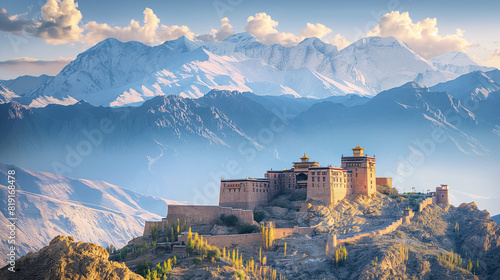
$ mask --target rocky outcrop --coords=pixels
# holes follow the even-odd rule
[[[61,279],[66,280],[75,279],[90,280],[95,279],[124,280],[135,279],[139,280],[144,278],[130,271],[124,263],[113,262],[108,260],[109,254],[104,248],[91,243],[75,242],[73,237],[57,236],[46,246],[36,253],[29,253],[15,262],[15,272],[9,271],[7,266],[0,269],[0,279],[8,280],[11,279]]]

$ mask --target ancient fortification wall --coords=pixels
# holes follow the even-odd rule
[[[221,214],[228,215],[235,215],[241,223],[245,223],[252,224],[254,223],[253,211],[249,210],[235,209],[229,207],[213,206],[170,205],[169,204],[168,209],[167,221],[171,224],[179,219],[181,221],[186,220],[188,224],[206,224],[215,223],[218,221]]]
[[[312,234],[314,230],[314,228],[308,227],[300,227],[296,226],[293,228],[275,228],[274,231],[274,235],[276,239],[285,238],[294,234],[302,234],[300,235],[307,234]]]
[[[215,246],[221,249],[224,247],[229,248],[239,246],[247,246],[261,242],[261,233],[252,233],[248,234],[225,235],[207,236],[203,236],[203,240],[206,240],[210,245]]]
[[[168,205],[168,211],[167,218],[160,221],[146,221],[143,233],[143,236],[150,236],[150,228],[152,224],[157,224],[160,230],[164,228],[166,221],[171,225],[178,220],[182,222],[186,221],[188,225],[191,224],[214,224],[218,221],[221,214],[228,215],[235,215],[241,223],[253,224],[257,222],[254,221],[253,211],[249,210],[235,209],[229,207],[211,206],[174,205]]]
[[[400,225],[405,224],[409,224],[412,217],[413,219],[414,214],[410,209],[405,215],[394,222],[390,225],[383,228],[379,230],[363,233],[356,234],[352,237],[341,239],[337,239],[335,235],[328,235],[327,240],[328,245],[331,249],[339,245],[350,242],[356,242],[360,240],[365,237],[373,237],[378,235],[382,235],[390,233],[397,229]],[[423,201],[419,205],[419,212],[423,211],[424,208],[433,203],[433,198],[429,197]]]
[[[386,177],[376,177],[376,185],[385,186],[392,188],[393,184],[392,183],[392,178]]]

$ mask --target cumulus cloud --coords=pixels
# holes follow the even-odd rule
[[[50,75],[55,75],[59,73],[67,64],[74,59],[68,58],[61,58],[54,60],[40,60],[32,58],[26,57],[22,57],[4,61],[0,61],[0,78],[5,79],[10,79],[15,78],[22,75],[27,75],[38,76],[43,74]]]
[[[484,61],[484,63],[488,66],[496,67],[496,68],[500,69],[500,49],[495,49],[497,50],[493,51],[489,58]]]
[[[78,4],[73,1],[75,0],[48,0],[46,4],[41,9],[42,17],[42,21],[38,22],[33,30],[34,35],[43,39],[51,44],[60,44],[79,40],[83,29],[78,26],[82,18],[82,14],[78,9]]]
[[[25,20],[21,18],[17,15],[11,16],[5,8],[0,8],[0,31],[9,32],[16,34],[20,34],[24,32],[24,30],[27,26],[31,26],[34,24],[33,21],[29,20]]]
[[[379,21],[378,25],[367,34],[369,36],[377,36],[386,37],[393,36],[405,42],[416,52],[425,58],[430,58],[452,51],[463,51],[471,46],[471,43],[466,40],[463,36],[464,32],[458,28],[455,34],[450,34],[442,37],[438,32],[437,23],[437,18],[427,18],[414,24],[408,12],[393,11],[382,16]]]
[[[83,41],[89,44],[94,44],[108,38],[115,38],[121,41],[137,41],[151,45],[157,44],[176,39],[183,36],[193,40],[208,41],[219,41],[223,40],[234,33],[232,27],[227,18],[221,19],[221,26],[219,30],[213,29],[210,33],[197,35],[192,32],[189,27],[184,25],[180,26],[176,25],[169,26],[165,25],[160,25],[160,19],[154,13],[152,9],[146,8],[143,13],[144,15],[143,26],[137,20],[132,20],[128,26],[124,27],[112,27],[107,24],[100,24],[94,21],[85,24],[84,29],[89,32],[85,34]]]
[[[209,42],[218,41],[222,41],[228,37],[234,34],[233,28],[229,21],[230,20],[226,17],[221,20],[221,26],[219,30],[214,29],[213,28],[209,34],[205,34],[197,35],[196,38],[197,39],[201,41]]]
[[[106,23],[99,23],[94,20],[82,25],[82,15],[75,0],[47,0],[46,4],[41,8],[41,18],[36,21],[23,19],[21,15],[10,16],[6,9],[0,7],[0,31],[18,34],[26,33],[43,39],[50,44],[58,44],[78,41],[91,45],[95,44],[107,38],[115,38],[121,41],[138,41],[150,45],[160,44],[168,40],[174,40],[184,35],[190,39],[208,42],[221,41],[235,33],[228,18],[221,19],[221,28],[212,30],[205,34],[194,34],[189,27],[184,25],[180,26],[176,25],[169,26],[160,24],[160,20],[151,8],[146,8],[143,12],[144,18],[142,23],[133,18],[126,27],[116,26],[111,26]],[[279,32],[276,28],[279,23],[265,13],[258,13],[253,16],[248,17],[245,29],[252,34],[261,42],[265,44],[281,44],[285,46],[294,46],[306,38],[316,37],[328,42],[327,36],[333,31],[321,23],[307,23],[305,29],[300,30],[298,35],[291,33]],[[341,49],[350,43],[339,34],[330,37],[330,42]]]
[[[195,35],[194,34],[189,28],[189,27],[182,25],[183,26],[174,25],[170,26],[162,25],[158,33],[158,41],[161,42],[173,40],[180,38],[180,37],[184,36],[190,39],[194,39]]]
[[[297,44],[306,38],[311,37],[316,37],[321,39],[333,31],[320,23],[315,24],[307,23],[307,28],[300,31],[298,36],[292,33],[288,33],[280,32],[276,29],[278,22],[274,20],[270,16],[265,13],[258,13],[254,16],[248,17],[246,26],[245,27],[246,31],[255,36],[257,40],[264,44],[281,44],[285,46],[292,46]]]
[[[300,34],[300,37],[307,38],[313,37],[322,38],[328,34],[332,32],[332,30],[324,25],[319,23],[315,24],[308,23],[306,24],[307,28],[306,29],[302,29],[299,34]]]
[[[335,46],[340,50],[350,45],[351,43],[344,37],[340,34],[336,34],[332,39],[325,41]]]
[[[10,16],[6,9],[0,7],[0,31],[8,32],[19,35],[24,33],[41,38],[51,44],[59,44],[76,41],[80,39],[83,29],[79,26],[82,18],[82,14],[78,9],[78,4],[71,0],[48,0],[46,4],[41,9],[41,15],[40,19],[36,21],[23,19],[21,15]]]
[[[94,21],[89,22],[83,27],[89,32],[84,35],[83,41],[89,44],[94,44],[108,38],[115,38],[121,41],[138,41],[147,44],[152,44],[156,42],[157,38],[157,29],[158,29],[160,20],[154,13],[152,9],[146,8],[143,12],[144,15],[143,26],[137,21],[132,19],[127,27],[112,27],[105,23],[101,24]]]
[[[500,60],[500,49],[499,51],[498,49],[494,51],[491,55],[490,60]]]

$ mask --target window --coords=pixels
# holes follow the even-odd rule
[[[323,183],[323,187],[325,187],[325,183]]]
[[[314,183],[312,183],[312,187],[314,187]]]
[[[312,172],[311,175],[315,175],[315,172]]]
[[[326,178],[324,176],[323,178],[323,182],[325,182]]]
[[[314,177],[312,177],[312,182],[314,182]]]

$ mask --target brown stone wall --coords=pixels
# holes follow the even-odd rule
[[[343,170],[339,169],[331,168],[326,168],[322,169],[310,169],[308,174],[307,193],[307,198],[310,199],[319,200],[329,207],[332,207],[345,198],[347,190],[346,187],[346,179]]]
[[[276,239],[285,238],[292,235],[297,234],[303,235],[304,234],[312,234],[314,230],[314,228],[308,227],[297,227],[297,226],[293,228],[275,228],[274,231],[274,235]]]
[[[422,202],[419,206],[419,212],[420,212],[427,206],[433,203],[433,198],[430,197],[428,198],[423,201]]]
[[[211,236],[203,236],[203,240],[207,241],[209,245],[215,246],[221,249],[224,247],[229,248],[240,246],[249,246],[255,244],[261,243],[261,233],[251,233],[249,234],[223,235]]]
[[[269,184],[257,181],[255,182],[243,180],[237,182],[231,182],[221,181],[220,196],[219,202],[219,206],[253,210],[256,206],[264,204],[268,202],[271,195],[271,188]]]
[[[376,185],[385,186],[392,188],[393,187],[392,182],[392,178],[384,177],[376,177]]]
[[[229,215],[233,215],[237,216],[240,222],[245,223],[252,224],[254,223],[253,212],[250,210],[235,209],[227,207],[213,206],[202,206],[180,205],[168,205],[168,212],[167,219],[170,225],[178,220],[182,221],[186,220],[188,224],[208,224],[215,223],[218,221],[221,214]]]

